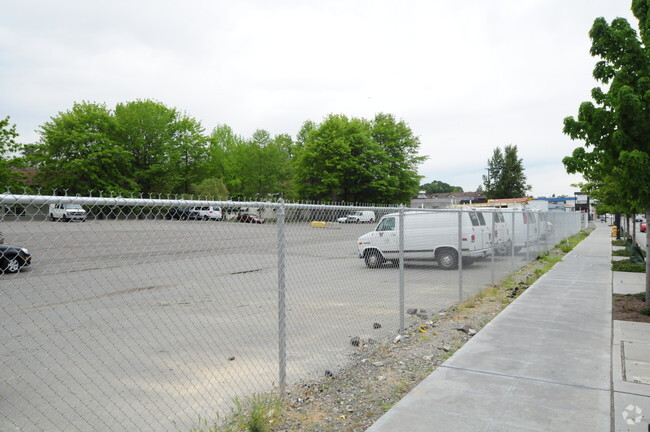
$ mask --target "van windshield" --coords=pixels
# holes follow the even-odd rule
[[[391,217],[390,217],[383,219],[378,226],[376,230],[377,231],[394,231],[395,229],[395,218]]]

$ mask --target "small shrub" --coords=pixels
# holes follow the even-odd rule
[[[645,273],[646,269],[645,263],[636,263],[625,260],[623,261],[616,261],[612,262],[612,271],[631,272]]]
[[[639,311],[641,315],[642,314],[648,316],[650,316],[650,308],[644,308]]]

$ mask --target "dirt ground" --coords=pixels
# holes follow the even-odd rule
[[[641,295],[628,295],[614,294],[612,306],[613,310],[613,319],[616,320],[642,322],[650,323],[650,315],[645,315],[639,312],[643,309],[650,307],[645,301],[644,293]]]

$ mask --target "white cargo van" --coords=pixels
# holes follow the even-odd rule
[[[496,253],[503,255],[509,254],[512,248],[510,230],[502,212],[499,210],[486,210],[481,213],[485,219],[487,228],[492,235],[493,223],[494,225],[494,232],[492,238],[494,249]]]
[[[515,253],[519,252],[523,248],[537,243],[539,238],[537,218],[536,212],[519,210],[503,209],[504,217],[510,231]],[[514,215],[514,227],[513,224],[513,213]]]
[[[370,223],[375,222],[376,218],[374,211],[357,211],[347,216],[337,219],[338,222],[343,223],[361,223],[368,222]]]
[[[424,212],[414,211],[404,213],[404,258],[411,260],[435,260],[440,268],[447,269],[457,268],[459,258],[458,223],[458,212]],[[395,263],[399,260],[399,222],[400,218],[398,213],[393,213],[382,217],[375,230],[360,237],[357,243],[359,257],[365,260],[366,265],[370,268],[375,268],[388,261]],[[465,259],[477,259],[491,255],[490,233],[481,212],[463,211],[461,216],[462,226],[461,230],[462,248],[461,256]]]
[[[80,204],[74,204],[72,203],[64,204],[58,203],[60,204],[49,204],[49,217],[51,221],[60,220],[66,221],[73,220],[79,220],[85,223],[87,214]]]

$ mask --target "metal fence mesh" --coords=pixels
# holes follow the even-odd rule
[[[490,253],[480,259],[462,260],[458,269],[443,270],[435,260],[413,259],[405,247],[397,251],[397,260],[371,268],[359,256],[358,237],[375,230],[382,215],[403,216],[404,238],[408,240],[412,208],[358,207],[251,202],[73,197],[0,194],[0,227],[6,244],[27,248],[33,261],[18,272],[0,274],[0,339],[2,343],[0,430],[44,431],[189,430],[201,418],[212,418],[227,411],[235,397],[244,398],[339,370],[355,360],[355,338],[363,343],[380,343],[394,338],[402,328],[420,319],[404,312],[411,308],[431,315],[475,294],[582,228],[583,218],[575,213],[547,213],[524,226],[536,233],[519,242],[522,231],[495,222],[507,244],[499,244],[490,216],[483,225]],[[373,221],[353,223],[336,222],[355,211],[374,212]],[[74,204],[86,213],[55,212],[63,204]],[[459,245],[463,234],[457,224],[451,230]],[[522,218],[525,212],[503,212],[504,218]],[[429,212],[449,214],[457,220],[460,210]],[[0,264],[5,268],[9,252],[0,254]],[[462,214],[479,212],[465,209]]]

